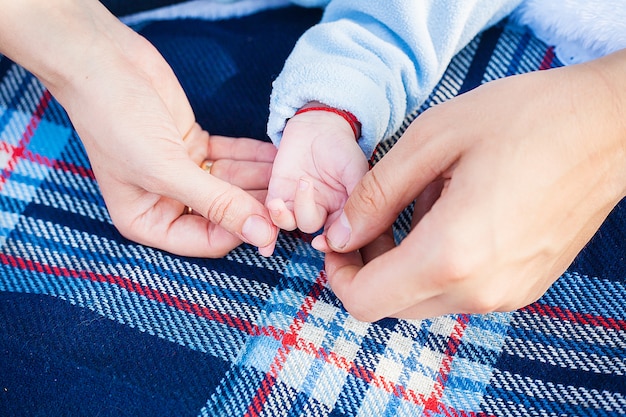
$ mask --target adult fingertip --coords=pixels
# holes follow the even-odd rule
[[[259,215],[251,215],[245,221],[242,228],[242,236],[244,241],[260,248],[265,248],[271,245],[276,233],[276,227],[263,217]]]
[[[297,227],[296,221],[294,216],[288,208],[285,202],[281,199],[276,198],[269,201],[266,205],[272,221],[274,225],[284,230],[291,231],[296,229]]]
[[[326,238],[324,235],[318,235],[313,238],[311,242],[311,246],[315,249],[321,252],[326,253],[331,252],[332,250],[328,245]]]
[[[273,242],[273,243],[267,246],[263,247],[259,247],[258,250],[259,254],[264,257],[270,257],[273,253],[275,249],[275,242]]]
[[[325,260],[325,270],[329,280],[349,282],[353,280],[357,273],[364,266],[359,251],[354,251],[346,253],[339,253],[331,251],[331,252],[326,253]]]
[[[363,267],[359,252],[355,251],[343,254],[337,253],[330,253],[326,255],[325,268],[329,286],[341,302],[346,311],[356,319],[365,322],[372,322],[377,320],[381,317],[373,310],[374,304],[365,302],[359,297],[360,289],[355,285],[355,281],[359,272]]]
[[[350,240],[352,232],[352,228],[345,212],[342,212],[338,219],[330,226],[326,234],[326,239],[329,247],[338,252],[342,252],[348,244]]]

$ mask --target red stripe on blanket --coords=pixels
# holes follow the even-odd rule
[[[0,142],[0,150],[13,155],[20,152],[21,158],[50,168],[60,170],[83,177],[95,180],[95,177],[91,169],[66,162],[67,161],[53,159],[31,151],[27,149],[23,149],[24,145],[13,146],[5,142]],[[8,179],[8,175],[5,179],[4,180]]]
[[[278,377],[279,373],[283,368],[290,352],[297,345],[298,335],[324,287],[326,279],[325,271],[321,271],[311,289],[304,299],[303,303],[288,329],[284,334],[282,338],[282,345],[278,350],[274,360],[264,378],[244,417],[258,417],[262,411],[264,405],[269,397]]]
[[[484,414],[456,410],[442,403],[441,399],[451,366],[452,360],[459,346],[468,322],[468,316],[460,316],[448,342],[433,394],[428,398],[393,382],[364,367],[359,367],[346,358],[318,347],[298,335],[323,289],[326,282],[326,274],[322,271],[306,297],[290,327],[286,331],[272,327],[260,327],[247,320],[216,311],[189,301],[141,284],[124,277],[48,265],[35,261],[0,253],[0,263],[14,268],[62,277],[79,279],[115,285],[128,291],[188,313],[231,327],[253,336],[266,336],[282,342],[281,346],[248,409],[246,416],[253,417],[260,415],[291,350],[298,350],[321,360],[401,399],[417,405],[426,405],[425,415],[431,415],[445,411],[446,415],[464,417],[485,417]]]
[[[459,410],[456,410],[444,404],[440,404],[439,409],[430,411],[425,411],[423,415],[426,417],[434,416],[461,417],[496,417],[495,415],[489,414],[482,412],[471,412]]]
[[[468,326],[469,320],[469,315],[458,315],[456,323],[450,335],[446,349],[443,353],[444,356],[430,397],[426,399],[423,414],[425,416],[437,416],[442,414],[447,416],[470,417],[488,417],[485,413],[466,412],[461,410],[456,410],[441,402],[445,389],[445,384],[448,379],[454,357],[461,343],[463,335]]]
[[[140,284],[129,279],[120,276],[99,274],[89,271],[79,271],[50,265],[5,254],[0,254],[0,263],[16,268],[62,277],[79,279],[116,285],[126,290],[186,312],[214,321],[253,335],[266,333],[270,336],[277,337],[270,331],[262,329],[246,320],[213,310],[189,301]]]
[[[39,102],[24,132],[21,137],[17,146],[13,147],[10,151],[11,156],[2,172],[2,176],[0,178],[0,191],[11,176],[11,175],[19,160],[23,158],[24,153],[38,126],[52,98],[52,97],[48,90],[44,90]]]
[[[63,171],[78,175],[85,178],[89,178],[95,181],[95,176],[90,168],[87,168],[73,164],[67,162],[62,160],[56,160],[52,159],[54,160],[49,160],[50,166],[55,169],[59,169]]]
[[[0,190],[10,177],[12,172],[20,159],[24,159],[35,163],[55,169],[59,169],[83,177],[90,178],[95,180],[95,177],[90,169],[60,160],[56,160],[33,152],[26,148],[29,144],[53,98],[48,90],[44,90],[27,126],[24,131],[20,140],[16,146],[0,141],[0,150],[1,150],[11,155],[11,159],[7,162],[7,166],[3,170],[0,180]]]
[[[535,303],[521,309],[520,311],[531,313],[558,319],[560,320],[574,322],[579,324],[596,326],[614,330],[626,331],[626,321],[617,319],[584,313],[576,312],[556,306],[552,306],[539,303]]]
[[[91,169],[66,162],[66,161],[54,159],[26,150],[24,153],[24,158],[28,160],[44,166],[77,175],[81,177],[88,178],[95,180],[95,177]]]
[[[545,70],[551,68],[554,61],[555,56],[554,47],[551,47],[547,49],[543,59],[539,67],[539,70]]]

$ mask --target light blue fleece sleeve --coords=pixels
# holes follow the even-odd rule
[[[270,115],[268,123],[268,134],[274,143],[278,146],[286,122],[297,110],[309,101],[319,101],[331,106],[352,112],[362,124],[362,136],[358,143],[369,158],[379,141],[395,133],[408,113],[423,103],[442,75],[454,55],[482,30],[494,24],[510,13],[522,0],[331,0],[326,8],[321,22],[310,29],[300,38],[273,86],[270,102]]]

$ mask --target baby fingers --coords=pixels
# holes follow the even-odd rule
[[[315,200],[315,189],[309,179],[305,178],[301,178],[298,183],[294,203],[294,211],[297,227],[302,231],[306,233],[313,233],[319,230],[325,223],[327,216],[326,210],[317,204]]]
[[[283,200],[279,198],[275,198],[267,202],[266,206],[270,214],[271,219],[274,224],[281,229],[289,231],[295,230],[297,227],[296,220],[294,215]]]

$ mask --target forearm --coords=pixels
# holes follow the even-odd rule
[[[49,88],[55,96],[61,95],[68,85],[88,77],[97,59],[109,55],[112,48],[120,48],[130,29],[124,26],[96,0],[51,0],[47,1],[33,0],[0,0],[0,52],[29,70]]]

